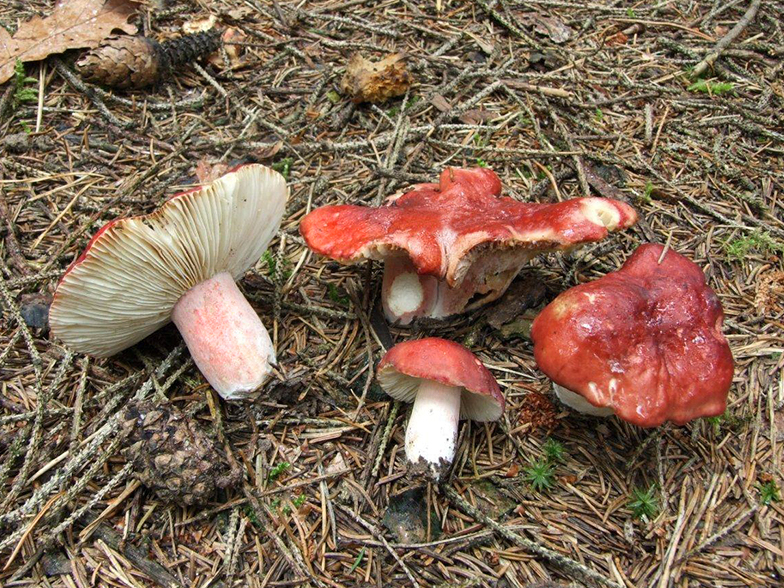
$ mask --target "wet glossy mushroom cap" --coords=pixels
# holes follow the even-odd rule
[[[377,368],[377,376],[380,386],[393,398],[405,402],[413,402],[422,381],[433,381],[444,385],[461,388],[460,418],[478,421],[491,421],[499,419],[505,407],[505,400],[494,377],[476,356],[460,344],[439,338],[426,338],[397,344],[385,354]]]
[[[385,310],[390,320],[410,321],[413,316],[441,317],[462,312],[495,299],[503,293],[523,265],[536,254],[547,251],[568,249],[582,243],[601,240],[610,232],[632,226],[636,221],[636,212],[625,203],[601,198],[582,198],[551,204],[520,202],[508,197],[500,197],[501,184],[497,175],[487,168],[467,169],[448,168],[441,174],[439,184],[423,184],[377,208],[349,205],[326,206],[313,211],[302,220],[300,230],[309,247],[316,252],[343,263],[353,263],[367,258],[387,261],[384,289]],[[393,286],[406,294],[389,303]]]
[[[83,253],[68,269],[58,285],[50,311],[50,323],[53,334],[75,350],[100,357],[110,356],[134,344],[170,321],[174,306],[183,295],[196,285],[218,274],[229,273],[235,280],[256,263],[277,231],[283,214],[288,193],[284,177],[262,165],[245,165],[209,184],[174,197],[150,215],[121,219],[108,223],[94,236]]]
[[[696,418],[719,415],[724,412],[733,374],[733,358],[727,341],[722,333],[723,310],[717,296],[707,285],[704,274],[697,265],[682,255],[656,244],[640,246],[620,269],[595,281],[580,285],[561,294],[540,313],[533,323],[532,336],[537,364],[555,383],[582,396],[595,407],[611,407],[616,415],[633,424],[645,427],[657,426],[666,421],[683,424]]]

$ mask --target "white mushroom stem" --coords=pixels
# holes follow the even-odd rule
[[[455,457],[462,388],[445,385],[433,381],[423,380],[418,389],[413,405],[405,436],[406,455],[409,462],[416,464],[421,459],[428,464],[436,479],[452,462]]]
[[[416,316],[427,315],[435,295],[435,278],[431,276],[419,276],[413,264],[408,257],[390,257],[385,261],[382,289],[382,305],[386,316],[389,321],[401,324],[409,324]]]
[[[605,417],[614,414],[613,409],[608,407],[599,407],[595,406],[586,400],[583,396],[553,382],[553,387],[556,395],[562,403],[578,412],[592,416]]]
[[[183,295],[174,306],[172,317],[187,345],[195,363],[212,387],[226,400],[245,398],[261,387],[270,375],[271,365],[276,363],[274,350],[268,333],[257,314],[239,290],[231,274],[223,272],[216,275],[196,285]]]

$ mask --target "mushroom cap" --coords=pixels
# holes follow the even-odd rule
[[[384,355],[377,368],[377,378],[382,388],[397,401],[412,402],[415,398],[421,380],[430,380],[449,386],[462,388],[460,418],[478,421],[491,421],[499,419],[505,407],[505,400],[494,377],[476,356],[463,346],[455,342],[433,337],[399,343]]]
[[[596,407],[611,407],[620,418],[643,427],[657,426],[668,420],[680,425],[700,417],[724,413],[734,370],[731,351],[722,331],[723,311],[717,296],[707,285],[704,274],[696,263],[669,249],[659,264],[664,248],[656,243],[640,246],[620,269],[592,282],[576,286],[558,296],[535,319],[531,332],[537,364],[554,382],[584,397]]]
[[[278,173],[261,165],[253,164],[239,167],[210,184],[176,195],[151,214],[114,220],[103,226],[93,237],[85,250],[66,271],[57,287],[50,310],[51,331],[74,350],[106,358],[136,343],[170,321],[172,309],[182,295],[195,285],[221,272],[229,272],[235,280],[256,263],[278,230],[288,195],[285,179]]]
[[[447,168],[441,174],[439,184],[423,184],[377,208],[349,205],[326,206],[312,211],[301,220],[300,230],[309,247],[318,253],[344,263],[353,263],[367,258],[382,259],[390,255],[408,254],[419,274],[433,275],[445,280],[452,287],[458,286],[470,269],[474,258],[492,248],[517,248],[527,261],[532,251],[565,249],[580,243],[603,239],[610,231],[633,226],[637,218],[635,211],[625,203],[603,198],[580,198],[553,204],[523,203],[508,197],[500,197],[502,183],[494,172],[485,168],[467,169]]]

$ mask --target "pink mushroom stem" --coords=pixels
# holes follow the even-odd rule
[[[268,333],[257,314],[240,291],[229,273],[223,271],[191,288],[178,301],[173,309],[172,318],[184,339],[197,366],[210,384],[225,400],[243,399],[261,387],[268,378],[276,360],[273,346]]]

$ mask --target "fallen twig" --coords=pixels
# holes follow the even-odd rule
[[[761,0],[753,0],[746,12],[738,23],[714,46],[713,51],[697,64],[691,74],[691,78],[698,78],[710,67],[722,53],[743,31],[753,20],[761,4]]]
[[[444,484],[441,488],[450,501],[461,511],[489,527],[508,540],[526,550],[547,560],[584,580],[590,580],[611,588],[623,588],[619,585],[601,574],[587,567],[579,562],[545,547],[534,541],[527,539],[503,526],[469,503],[450,485]]]

